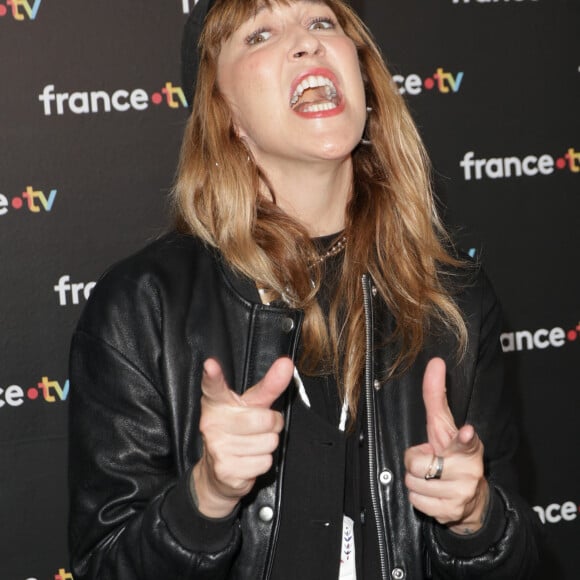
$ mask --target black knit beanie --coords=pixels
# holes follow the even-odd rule
[[[195,5],[190,14],[184,28],[181,51],[182,62],[181,67],[182,87],[191,112],[196,79],[199,67],[199,55],[198,44],[200,36],[207,13],[214,3],[214,0],[199,0]]]

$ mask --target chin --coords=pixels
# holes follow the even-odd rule
[[[360,139],[354,139],[351,141],[342,141],[338,143],[334,141],[323,142],[318,150],[318,154],[325,159],[341,159],[350,155],[356,147],[360,141]]]

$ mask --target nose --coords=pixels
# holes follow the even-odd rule
[[[319,55],[324,53],[324,47],[320,40],[321,39],[311,32],[300,27],[297,30],[293,38],[289,56],[291,60],[295,60],[310,56]]]

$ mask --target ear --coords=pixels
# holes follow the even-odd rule
[[[234,108],[230,106],[231,125],[233,130],[235,134],[240,140],[244,140],[248,137],[247,133],[243,128],[239,122]]]
[[[232,119],[232,124],[234,131],[236,135],[240,140],[244,140],[248,137],[246,133],[234,119]]]
[[[235,109],[222,92],[219,90],[220,95],[222,103],[219,104],[224,106],[228,111],[230,119],[230,125],[237,138],[242,139],[242,140],[247,137],[247,133],[243,129],[239,123],[237,114]]]

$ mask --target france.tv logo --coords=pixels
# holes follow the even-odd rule
[[[29,184],[21,194],[14,196],[10,199],[6,196],[0,193],[0,216],[6,215],[11,209],[27,213],[37,214],[50,212],[53,208],[57,195],[57,189],[52,189],[46,192],[35,189]]]
[[[171,109],[187,108],[188,104],[184,93],[181,87],[174,86],[172,82],[166,82],[161,89],[150,94],[142,88],[137,88],[129,90],[119,89],[113,91],[97,90],[90,91],[84,90],[79,90],[71,92],[56,92],[54,83],[46,85],[38,96],[38,100],[42,103],[44,116],[50,116],[54,113],[61,116],[68,112],[77,115],[108,113],[112,111],[125,112],[132,110],[137,111],[146,111],[152,104],[156,106],[164,105]]]
[[[4,17],[10,14],[15,21],[33,21],[36,19],[42,0],[5,0],[5,2],[0,3],[0,17]]]
[[[68,378],[62,384],[56,380],[49,380],[49,376],[42,376],[41,379],[37,384],[26,389],[16,384],[10,385],[5,388],[0,388],[0,409],[4,407],[19,407],[28,401],[41,401],[48,404],[63,403],[67,400],[70,388],[70,383]]]
[[[469,151],[464,154],[463,159],[458,162],[463,171],[463,176],[466,181],[489,179],[503,179],[524,177],[549,176],[558,171],[568,171],[576,175],[580,175],[580,152],[573,147],[569,147],[563,154],[556,156],[546,153],[538,155],[527,155],[523,157],[513,156],[505,157],[477,158],[474,151]]]
[[[555,327],[550,329],[544,328],[533,330],[520,330],[502,333],[500,336],[500,342],[503,352],[514,352],[529,351],[537,349],[542,350],[550,348],[562,348],[567,342],[571,343],[577,341],[580,336],[580,321],[567,331],[562,327]]]
[[[459,71],[455,73],[447,71],[442,67],[437,67],[435,73],[423,78],[419,74],[413,73],[406,75],[398,74],[394,74],[392,78],[398,90],[401,95],[410,95],[415,96],[427,91],[445,94],[454,94],[460,91],[464,78],[464,71]]]

